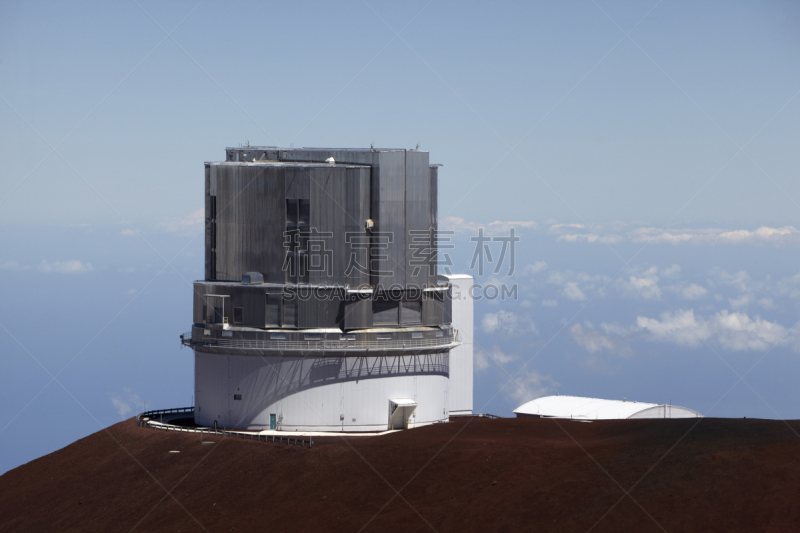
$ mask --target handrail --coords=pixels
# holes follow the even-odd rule
[[[448,418],[482,418],[497,419],[501,419],[502,417],[496,415],[485,413],[466,413],[464,414],[450,414]]]
[[[444,347],[460,343],[462,338],[459,333],[431,339],[416,339],[373,341],[321,340],[317,341],[258,340],[226,339],[192,339],[192,332],[186,332],[180,336],[182,344],[186,346],[201,346],[240,349],[290,351],[300,351],[304,350],[315,351],[337,351],[398,350],[420,348],[429,348]]]
[[[194,412],[194,407],[188,407],[184,408],[177,408],[146,411],[136,415],[136,424],[140,427],[147,427],[153,429],[191,433],[200,433],[201,435],[221,435],[224,437],[233,437],[266,442],[277,442],[295,445],[300,444],[302,448],[307,446],[310,450],[313,446],[313,438],[306,439],[302,439],[271,435],[263,435],[222,429],[206,428],[190,428],[165,424],[161,423],[153,424],[153,419],[163,415],[190,412]]]

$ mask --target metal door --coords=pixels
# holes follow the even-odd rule
[[[270,414],[270,430],[275,430],[276,428],[276,414]]]

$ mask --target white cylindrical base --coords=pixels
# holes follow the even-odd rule
[[[390,399],[408,399],[418,404],[407,420],[409,428],[448,420],[449,353],[371,357],[296,357],[213,354],[195,351],[195,422],[200,425],[228,428],[257,430],[274,429],[286,431],[380,431],[391,429]]]

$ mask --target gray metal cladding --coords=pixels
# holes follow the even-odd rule
[[[225,163],[206,163],[206,279],[238,283],[246,272],[260,272],[266,285],[299,286],[411,290],[435,285],[435,242],[431,242],[437,225],[438,169],[430,165],[428,152],[398,149],[284,149],[272,147],[227,148]],[[329,327],[360,329],[374,327],[372,296],[345,294],[315,302],[299,302],[271,308],[263,289],[254,293],[225,288],[238,303],[226,302],[225,316],[251,328],[288,320],[300,328]],[[397,326],[442,324],[447,318],[449,300],[423,297],[408,294],[401,298],[406,304],[398,304]],[[286,274],[287,256],[298,264],[308,265],[307,273]],[[195,304],[194,316],[203,320],[202,302]],[[298,240],[295,254],[291,252],[293,239]],[[371,231],[366,228],[368,218],[374,223]],[[336,163],[325,163],[330,156]]]
[[[304,231],[320,246],[324,263],[310,270],[308,282],[314,284],[369,285],[366,256],[368,249],[356,250],[364,269],[348,269],[351,257],[351,241],[367,241],[365,225],[369,215],[370,169],[366,167],[354,167],[318,165],[313,167],[227,164],[211,164],[209,175],[216,181],[217,196],[206,195],[207,213],[211,214],[214,201],[217,207],[216,218],[207,217],[207,279],[237,280],[248,271],[261,272],[269,283],[283,283],[287,281],[283,269],[286,253],[284,233],[287,229],[286,200],[293,199],[310,201],[310,220]],[[211,246],[216,239],[216,247]]]
[[[452,324],[452,301],[453,297],[452,292],[452,287],[448,287],[445,297],[442,302],[442,316],[443,314],[442,323],[445,324]]]
[[[394,287],[403,287],[405,283],[405,175],[405,151],[395,151],[393,152],[379,152],[378,157],[378,169],[373,173],[372,196],[372,213],[375,226],[373,233],[372,263],[374,270],[372,278],[374,285],[387,289]]]
[[[428,152],[410,151],[405,154],[406,163],[405,167],[405,232],[406,240],[404,253],[406,268],[406,275],[404,285],[422,288],[429,283],[430,243],[426,247],[423,241],[430,241],[430,181],[429,158]],[[414,258],[415,249],[419,254]]]
[[[239,280],[245,272],[254,271],[266,274],[267,281],[277,282],[283,261],[283,187],[284,169],[264,166],[219,165],[216,172],[217,198],[217,279]]]
[[[212,222],[213,218],[212,203],[212,196],[210,193],[210,176],[212,172],[211,165],[205,163],[205,202],[204,206],[205,220],[205,279],[210,280],[215,278],[214,271],[214,266],[212,260],[212,252],[214,247],[212,241],[212,235],[213,229]]]
[[[351,297],[345,302],[343,319],[344,323],[344,329],[349,330],[371,328],[373,325],[372,302],[370,297]]]

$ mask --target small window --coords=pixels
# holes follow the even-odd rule
[[[270,335],[270,339],[273,340],[285,340],[286,338],[286,334],[284,333],[271,333]]]
[[[222,337],[232,337],[232,331],[222,331]]]
[[[340,340],[353,341],[357,340],[356,339],[356,335],[354,334],[345,334],[340,336]]]
[[[307,333],[304,335],[304,339],[307,340],[318,341],[322,339],[322,335],[319,333]]]
[[[411,337],[413,339],[422,339],[424,336],[423,332],[412,332]]]
[[[439,330],[437,330],[435,335],[438,339],[438,337],[443,337],[444,334],[443,331]]]
[[[241,307],[234,307],[234,323],[237,324],[242,324],[243,322],[243,308]]]
[[[391,340],[392,338],[392,334],[388,333],[384,333],[382,334],[377,334],[377,340]]]
[[[234,400],[242,400],[242,395],[240,394],[234,394]]]

